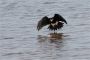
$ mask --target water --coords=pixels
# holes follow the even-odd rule
[[[50,1],[46,0],[0,0],[0,60],[90,60],[90,24],[90,1],[88,0],[48,0]],[[54,34],[50,31],[45,28],[47,27],[45,27],[40,31],[38,32],[36,29],[37,22],[44,16],[48,16],[50,17],[54,15],[55,13],[59,13],[60,14],[67,20],[68,24],[64,26],[62,30],[57,31],[57,34]]]

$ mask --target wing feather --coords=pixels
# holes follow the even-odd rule
[[[43,27],[49,24],[49,20],[51,20],[46,16],[44,17],[39,21],[37,25],[37,29],[38,31]]]
[[[57,14],[55,14],[54,17],[55,19],[63,22],[67,24],[67,22],[61,15]]]

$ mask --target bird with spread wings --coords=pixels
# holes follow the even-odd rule
[[[44,27],[44,26],[48,25],[48,29],[50,30],[54,30],[54,31],[58,29],[61,29],[62,28],[64,23],[68,24],[67,23],[67,22],[62,16],[58,14],[54,14],[54,17],[49,18],[46,16],[41,19],[38,23],[37,25],[37,29],[38,31]]]

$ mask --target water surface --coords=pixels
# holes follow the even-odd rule
[[[90,60],[90,24],[90,1],[88,0],[49,0],[51,1],[45,0],[9,0],[0,0],[0,60]],[[56,31],[58,32],[54,34],[53,31],[50,31],[46,29],[48,27],[44,27],[41,31],[38,32],[36,29],[37,22],[44,16],[47,16],[52,17],[55,13],[59,13],[60,14],[67,20],[68,24],[64,26],[64,28],[60,30]]]

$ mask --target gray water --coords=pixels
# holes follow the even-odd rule
[[[90,60],[90,0],[0,0],[0,60]],[[56,34],[53,34],[53,31],[49,31],[46,26],[40,31],[38,32],[36,29],[37,22],[44,16],[52,17],[55,13],[61,14],[67,21],[68,22],[67,26],[66,23],[63,28],[60,30],[58,30]]]

